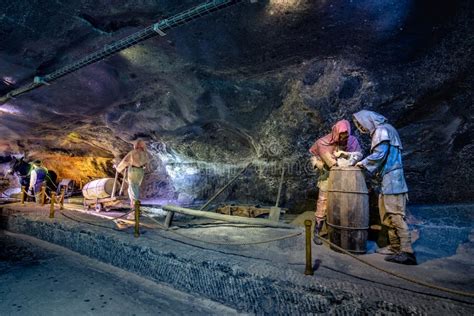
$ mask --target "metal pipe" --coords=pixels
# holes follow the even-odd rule
[[[47,75],[40,77],[35,77],[33,82],[24,86],[11,91],[7,94],[0,98],[0,104],[6,103],[10,99],[39,87],[50,84],[51,82],[80,69],[96,62],[104,59],[118,52],[135,45],[138,43],[158,35],[162,36],[166,35],[165,31],[169,30],[208,15],[212,13],[243,2],[245,0],[212,0],[189,9],[149,26],[118,41],[109,45],[104,46],[101,50],[94,52],[71,64],[63,67]]]
[[[228,215],[220,214],[209,212],[185,208],[171,205],[163,205],[163,210],[170,212],[175,212],[187,215],[207,218],[229,222],[244,224],[253,225],[258,225],[279,228],[289,228],[293,229],[298,227],[289,224],[281,223],[259,218],[250,218]]]
[[[312,256],[311,249],[312,251],[311,236],[311,231],[312,221],[310,220],[305,220],[304,225],[305,223],[305,228],[306,236],[305,241],[306,239],[306,252],[305,250],[306,256],[306,262],[305,275],[314,275],[314,273],[312,265]]]

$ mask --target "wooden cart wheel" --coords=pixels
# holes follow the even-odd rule
[[[95,211],[97,212],[101,212],[104,208],[102,203],[96,203],[95,206]]]

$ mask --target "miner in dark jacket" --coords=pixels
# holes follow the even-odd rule
[[[42,161],[36,160],[31,164],[32,168],[30,172],[30,176],[29,191],[33,193],[35,195],[35,199],[36,203],[40,203],[40,198],[41,186],[46,183],[45,180],[46,180],[47,172],[48,172],[46,168],[42,167],[41,162]]]
[[[372,138],[371,147],[371,154],[356,165],[367,170],[371,175],[377,177],[381,183],[381,191],[379,197],[379,210],[382,223],[388,227],[388,232],[390,245],[384,248],[378,249],[377,252],[388,256],[384,260],[402,264],[417,265],[416,257],[412,248],[410,236],[407,224],[405,218],[408,188],[405,180],[402,162],[402,153],[403,147],[398,133],[392,125],[388,124],[387,120],[384,116],[371,111],[363,110],[354,114],[354,122],[358,129],[363,133],[369,133]]]

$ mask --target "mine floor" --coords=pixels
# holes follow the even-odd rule
[[[9,212],[7,216],[21,217],[33,222],[50,223],[57,225],[65,225],[72,230],[88,229],[104,238],[114,238],[122,244],[127,244],[147,250],[156,249],[182,262],[195,261],[192,266],[197,267],[204,262],[206,269],[211,262],[217,262],[218,267],[233,277],[241,270],[259,280],[272,280],[268,292],[278,283],[279,287],[293,288],[311,297],[312,287],[321,286],[326,289],[320,293],[345,293],[350,296],[347,304],[356,304],[360,310],[367,312],[378,311],[397,314],[448,314],[465,315],[474,313],[474,298],[447,293],[399,279],[361,263],[346,255],[335,252],[324,246],[312,245],[313,259],[315,271],[313,276],[304,276],[305,262],[303,229],[278,229],[225,223],[176,215],[171,230],[165,232],[156,221],[163,222],[165,213],[159,209],[144,208],[154,218],[143,217],[140,238],[133,238],[133,225],[126,225],[120,229],[109,219],[124,214],[120,212],[94,213],[73,205],[67,205],[63,213],[56,212],[56,219],[48,219],[49,208],[45,206],[11,204],[3,207]],[[409,278],[464,292],[474,292],[474,239],[472,215],[465,210],[471,206],[445,206],[449,219],[449,226],[443,218],[446,214],[438,210],[433,214],[440,214],[440,219],[428,216],[435,207],[443,209],[443,206],[420,206],[413,214],[410,227],[414,230],[414,248],[418,255],[419,266],[398,265],[384,261],[383,256],[373,253],[376,246],[373,242],[369,243],[369,253],[358,257],[374,265]],[[241,312],[257,312],[261,310],[251,304],[264,304],[264,293],[254,292],[255,299],[238,303],[232,299],[205,292],[202,296],[218,301]],[[124,297],[121,301],[126,302],[130,294],[118,288],[131,288],[117,283],[117,287],[105,285],[103,290],[93,286],[88,287],[94,294],[115,298],[120,292]],[[102,309],[103,301],[86,298],[88,291],[75,297],[80,307]],[[286,221],[299,226],[306,219],[312,218],[312,212],[287,217]],[[23,277],[17,288],[18,292],[28,282],[50,282],[49,278]],[[196,313],[206,312],[206,308],[198,305],[188,306],[182,305],[176,314],[194,308]],[[20,304],[13,300],[16,294],[7,297],[9,309],[16,311]],[[192,286],[173,280],[168,284],[185,291]],[[13,284],[15,279],[14,272],[9,272],[5,283]],[[263,306],[263,311],[287,314],[281,310],[272,310],[272,306]],[[166,277],[145,276],[146,279],[157,280],[167,283]],[[309,311],[296,303],[294,310],[303,312]],[[64,277],[71,268],[58,271]],[[20,230],[28,234],[29,229],[24,224]],[[219,280],[214,282],[226,282],[225,276],[219,276]],[[279,239],[272,242],[257,244],[251,243]],[[49,259],[45,261],[44,269],[48,270]],[[343,298],[338,304],[337,308],[343,308]],[[253,291],[248,284],[242,290]],[[199,271],[188,274],[193,278]],[[143,309],[140,313],[145,314],[150,310]],[[104,291],[117,292],[115,296]],[[79,282],[89,282],[89,277]],[[130,302],[130,308],[138,302]],[[326,311],[324,306],[317,311]],[[159,304],[159,298],[153,304]],[[90,300],[86,305],[84,299]]]
[[[237,314],[234,310],[206,299],[193,296],[173,289],[165,285],[150,281],[131,273],[78,254],[67,249],[24,235],[0,231],[0,314],[5,315],[169,315],[208,315]]]

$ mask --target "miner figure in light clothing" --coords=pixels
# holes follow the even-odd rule
[[[372,175],[378,178],[381,183],[379,199],[379,210],[382,223],[388,227],[388,232],[390,245],[384,248],[377,249],[377,252],[388,256],[384,260],[402,264],[415,265],[417,263],[411,243],[411,239],[405,218],[408,188],[405,180],[402,162],[402,153],[403,147],[398,133],[394,127],[388,123],[386,117],[371,111],[363,110],[354,114],[354,122],[358,129],[363,133],[369,133],[372,138],[371,145],[371,154],[356,165],[366,170]]]
[[[313,167],[319,169],[319,177],[317,185],[319,190],[315,216],[314,234],[313,243],[320,245],[322,243],[317,236],[321,233],[322,228],[326,219],[327,213],[328,183],[330,169],[335,166],[344,162],[345,166],[353,165],[362,157],[360,145],[356,137],[351,134],[351,129],[349,121],[345,120],[341,120],[334,125],[331,133],[317,140],[310,149],[310,153],[314,156],[311,159]]]
[[[127,168],[127,172],[128,192],[130,201],[132,210],[136,201],[139,201],[140,197],[140,187],[144,177],[144,170],[148,165],[150,161],[150,155],[146,148],[146,143],[142,140],[137,140],[134,145],[134,149],[128,153],[118,165],[116,168],[119,173],[122,173]]]

